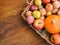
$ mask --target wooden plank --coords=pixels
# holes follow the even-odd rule
[[[23,8],[21,8],[25,5],[23,4],[26,4],[26,0],[0,0],[0,45],[50,45],[46,43],[48,42],[44,42],[46,41],[44,40],[34,31],[33,32],[33,28],[32,30],[21,17],[20,12],[21,12]]]

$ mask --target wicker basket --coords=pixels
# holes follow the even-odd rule
[[[31,25],[29,25],[32,29],[36,31],[37,33],[38,34],[49,43],[49,44],[54,45],[50,40],[50,34],[45,30],[41,30],[39,31],[36,29]],[[31,0],[29,4],[29,1],[27,0],[28,7],[27,5],[26,7],[22,13],[23,14],[21,14],[23,19],[26,21],[26,15],[25,17],[26,10],[27,12],[32,4],[33,4],[34,0]]]

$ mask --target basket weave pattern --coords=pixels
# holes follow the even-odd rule
[[[38,34],[50,44],[53,45],[55,44],[51,43],[50,38],[50,36],[48,32],[45,31],[47,30],[41,30],[39,31],[36,29],[31,25],[29,25],[32,29],[36,31],[37,35]],[[27,5],[26,7],[22,13],[23,14],[21,14],[23,19],[26,21],[26,16],[25,15],[26,11],[28,11],[30,7],[34,2],[34,0],[31,0],[29,4],[29,1],[27,0],[28,7]]]

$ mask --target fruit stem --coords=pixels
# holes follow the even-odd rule
[[[55,23],[55,19],[53,19],[52,22],[53,25]]]

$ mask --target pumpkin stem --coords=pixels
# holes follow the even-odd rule
[[[55,19],[53,19],[52,22],[53,25],[55,23]]]

